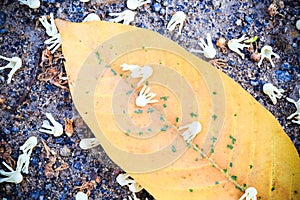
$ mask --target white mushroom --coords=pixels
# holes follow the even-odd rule
[[[142,107],[146,106],[148,104],[155,103],[159,101],[155,99],[153,99],[156,95],[155,93],[151,92],[150,91],[150,87],[144,86],[143,87],[139,93],[138,97],[136,98],[136,102],[135,100],[137,106]]]
[[[44,119],[43,124],[41,128],[40,130],[39,128],[39,131],[45,133],[55,135],[53,136],[58,137],[62,135],[63,133],[63,126],[54,119],[51,113],[46,113],[46,117],[49,119],[53,126],[50,125],[49,121],[45,120]]]
[[[202,50],[203,51],[199,50],[192,49],[191,52],[199,53],[203,53],[206,58],[210,58],[211,59],[215,57],[216,55],[216,51],[212,43],[211,35],[208,32],[207,35],[207,39],[206,37],[207,42],[206,44],[203,38],[200,38],[200,42],[199,44],[202,49]]]
[[[123,21],[123,24],[128,25],[133,21],[134,21],[135,15],[136,13],[130,10],[126,10],[120,13],[109,13],[109,16],[116,16],[116,18],[108,20],[110,21],[108,22],[115,22],[117,23]]]
[[[30,155],[32,151],[32,150],[37,144],[37,138],[34,136],[30,136],[32,137],[28,138],[22,146],[20,146],[20,150],[24,152],[23,153],[29,154]]]
[[[177,130],[188,129],[181,134],[183,137],[186,143],[191,143],[192,141],[201,130],[202,128],[201,124],[197,121],[195,121],[190,124],[183,126],[179,127],[179,129]]]
[[[100,145],[100,143],[98,139],[96,138],[85,138],[81,140],[79,144],[80,148],[86,150],[86,149],[90,149],[95,147],[99,145]]]
[[[46,40],[44,43],[47,44],[47,49],[51,51],[51,54],[55,54],[53,53],[61,46],[62,42],[61,37],[59,33],[57,33],[57,34]],[[49,45],[51,46],[48,46]]]
[[[134,200],[138,199],[137,198],[135,194],[136,193],[142,190],[143,189],[141,185],[140,185],[134,180],[129,178],[129,175],[125,173],[126,174],[119,174],[116,179],[116,181],[122,186],[126,186],[126,184],[129,188],[129,189],[133,194]]]
[[[270,97],[270,98],[274,105],[277,103],[277,98],[280,99],[283,95],[284,90],[283,89],[279,89],[275,87],[275,86],[270,83],[267,83],[263,85],[263,92]]]
[[[297,120],[292,120],[292,122],[300,125],[300,89],[299,92],[299,98],[297,102],[294,100],[290,98],[287,98],[288,101],[294,104],[296,108],[296,112],[290,115],[287,119],[291,119],[294,118]]]
[[[257,199],[256,194],[257,196],[257,191],[254,187],[250,187],[246,189],[244,194],[243,194],[239,200],[244,200],[242,199],[251,200],[255,200]]]
[[[100,21],[100,17],[96,14],[95,13],[91,13],[89,14],[84,18],[82,22],[95,21]]]
[[[259,62],[258,61],[258,66],[260,66],[261,65],[264,58],[265,58],[271,63],[272,67],[275,67],[274,63],[272,61],[271,57],[274,56],[277,58],[281,58],[280,57],[278,54],[274,53],[271,46],[267,45],[265,45],[261,50],[260,57],[261,55],[261,58]]]
[[[40,6],[40,1],[38,0],[17,0],[21,3],[19,4],[23,4],[26,5],[33,9],[39,8]]]
[[[10,62],[5,66],[4,67],[0,67],[0,70],[11,68],[11,70],[8,75],[7,84],[10,84],[12,79],[12,77],[17,70],[21,68],[22,64],[22,60],[18,57],[16,57],[8,58],[0,55],[0,59],[3,59]]]
[[[75,197],[76,200],[88,200],[88,198],[87,194],[80,191],[80,192],[77,193]]]
[[[6,176],[6,178],[0,178],[0,183],[7,182],[9,182],[17,184],[21,182],[22,182],[23,178],[22,173],[21,175],[21,170],[20,170],[21,168],[18,169],[18,166],[16,170],[13,170],[8,164],[3,161],[2,163],[9,171],[10,172],[3,171],[5,170],[0,170],[0,175]]]
[[[143,5],[149,3],[151,3],[151,0],[127,0],[127,6],[129,9],[134,10]]]
[[[240,42],[242,42],[247,39],[249,38],[247,36],[246,38],[244,34],[241,38],[237,39],[231,39],[228,43],[228,45],[229,49],[230,49],[238,54],[242,57],[243,60],[244,58],[244,54],[239,50],[244,48],[246,48],[244,47],[249,48],[250,46],[251,45],[247,45]]]
[[[30,154],[22,153],[24,154],[19,155],[17,163],[17,167],[16,171],[20,171],[26,174],[30,173],[29,172],[30,157],[31,151]]]
[[[53,13],[50,13],[50,24],[48,21],[46,16],[43,16],[39,18],[39,20],[46,30],[47,35],[51,37],[57,34],[58,32],[57,27],[56,27],[53,15]]]
[[[141,67],[137,65],[133,65],[123,64],[120,66],[122,69],[122,71],[131,71],[131,77],[134,78],[141,78],[137,85],[138,87],[147,79],[153,74],[153,69],[149,66],[145,66]]]
[[[185,19],[186,19],[186,16],[184,12],[180,11],[179,11],[175,13],[172,17],[167,26],[167,28],[169,31],[173,31],[178,24],[179,24],[179,30],[178,34],[182,34],[181,33]]]

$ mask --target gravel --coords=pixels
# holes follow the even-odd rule
[[[19,184],[0,183],[0,199],[5,198],[9,200],[18,199],[60,199],[74,199],[79,186],[86,182],[92,182],[94,187],[89,198],[94,200],[127,199],[131,193],[127,187],[122,187],[115,181],[116,176],[123,171],[111,161],[100,146],[91,150],[83,150],[79,148],[80,137],[93,137],[92,133],[81,119],[73,104],[69,91],[41,81],[36,79],[36,75],[42,73],[43,69],[38,66],[42,52],[45,48],[43,42],[48,38],[43,27],[38,24],[38,17],[53,12],[55,17],[74,22],[80,22],[90,13],[94,12],[103,20],[108,21],[110,12],[119,12],[126,9],[125,1],[103,0],[93,0],[88,3],[83,3],[77,0],[73,1],[55,0],[41,0],[41,8],[33,10],[12,0],[1,0],[0,5],[0,55],[9,57],[18,56],[22,58],[23,63],[22,67],[13,77],[12,84],[6,85],[7,74],[5,70],[0,71],[0,126],[0,141],[5,141],[12,149],[11,157],[16,161],[20,153],[19,148],[27,138],[33,135],[38,137],[38,145],[33,151],[29,169],[30,173],[24,176],[23,182]],[[285,7],[278,9],[279,14],[271,17],[266,9],[273,1],[224,1],[152,0],[152,2],[138,8],[135,20],[131,25],[152,30],[161,34],[173,40],[186,49],[199,49],[198,40],[208,32],[212,35],[213,43],[221,36],[228,40],[238,38],[244,34],[251,36],[257,35],[259,39],[257,43],[260,49],[265,45],[271,45],[276,53],[280,55],[280,59],[274,59],[275,64],[274,68],[265,60],[260,68],[251,58],[249,54],[244,50],[245,56],[244,60],[230,50],[225,55],[218,49],[217,58],[226,59],[228,65],[220,69],[237,82],[259,102],[274,115],[300,152],[300,126],[292,122],[286,118],[296,110],[293,104],[286,101],[285,96],[298,100],[300,85],[300,35],[295,25],[300,16],[300,1],[285,1]],[[51,112],[60,123],[64,124],[63,118],[74,118],[74,135],[70,137],[65,135],[56,138],[38,131],[45,117],[45,112]],[[173,32],[167,32],[166,26],[171,17],[177,11],[185,11],[187,19],[181,35],[177,35],[177,29]],[[284,98],[278,101],[277,105],[273,105],[269,98],[262,93],[262,84],[270,82],[279,88],[285,89]],[[57,157],[51,168],[55,169],[66,163],[68,168],[46,177],[46,164],[51,162],[52,157]],[[45,141],[54,154],[48,157],[41,140]],[[145,190],[137,195],[142,199],[153,199]],[[57,68],[63,71],[63,59],[57,63]],[[201,58],[208,61],[202,54],[196,54]],[[0,59],[0,67],[6,64]],[[5,159],[1,155],[0,162]],[[29,91],[25,90],[29,86]]]

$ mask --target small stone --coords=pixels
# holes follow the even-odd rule
[[[6,14],[4,12],[0,11],[0,27],[4,26],[6,22]]]
[[[160,3],[156,3],[152,5],[152,9],[156,12],[159,12],[161,8],[161,4]]]
[[[59,154],[64,157],[65,157],[69,156],[71,152],[69,148],[68,148],[65,144],[64,147],[60,149],[60,150]]]
[[[296,23],[296,27],[299,31],[300,29],[300,19],[299,20],[298,19]]]
[[[246,16],[244,17],[245,21],[249,24],[252,24],[253,20],[251,17]]]
[[[288,82],[292,80],[292,76],[289,72],[282,70],[277,70],[275,73],[278,80],[282,82]]]

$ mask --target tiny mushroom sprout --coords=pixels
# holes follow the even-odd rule
[[[231,39],[228,43],[228,45],[229,49],[235,52],[241,56],[243,60],[244,58],[244,54],[239,50],[244,48],[246,48],[244,47],[248,48],[251,46],[246,44],[240,43],[247,39],[249,38],[245,37],[245,36],[244,34],[241,38],[237,39]]]
[[[126,184],[129,188],[129,189],[133,194],[134,200],[138,199],[137,198],[135,194],[135,193],[139,192],[143,189],[141,185],[139,184],[134,180],[129,178],[129,175],[125,173],[126,174],[119,174],[116,179],[116,181],[122,186],[126,186]]]
[[[24,152],[22,153],[31,154],[32,150],[37,144],[37,138],[35,136],[31,136],[30,138],[26,140],[26,141],[20,148],[21,152],[22,151]]]
[[[275,66],[271,58],[272,56],[272,55],[276,57],[276,58],[280,58],[280,56],[278,54],[274,53],[271,46],[267,45],[265,45],[261,50],[260,56],[261,56],[259,63],[258,61],[258,66],[260,66],[261,65],[264,58],[266,58],[271,63],[272,67],[276,67]]]
[[[77,193],[75,197],[76,200],[88,200],[88,197],[86,193],[80,191],[80,192]]]
[[[207,35],[207,39],[206,37],[207,42],[206,44],[203,38],[200,38],[200,42],[199,44],[202,49],[202,50],[203,51],[199,50],[192,49],[191,52],[199,53],[203,53],[205,57],[211,59],[215,57],[216,55],[216,51],[212,43],[211,35],[208,32]]]
[[[141,67],[137,65],[133,65],[123,64],[120,66],[122,69],[122,71],[128,71],[128,69],[131,73],[131,77],[134,78],[142,78],[137,84],[138,87],[147,79],[153,74],[153,69],[149,66],[145,66]]]
[[[58,137],[62,135],[63,133],[63,126],[54,119],[51,113],[46,113],[46,117],[50,120],[44,120],[42,126],[40,130],[39,128],[39,131],[45,133],[55,135],[53,136]],[[52,125],[50,125],[49,121],[52,123]]]
[[[40,0],[19,0],[20,4],[22,4],[26,5],[31,8],[34,9],[41,7],[40,6]]]
[[[283,95],[284,90],[283,89],[279,89],[270,83],[267,83],[263,85],[263,92],[270,97],[270,98],[274,105],[277,103],[277,98],[280,99]]]
[[[156,95],[155,93],[151,92],[150,91],[150,87],[144,86],[143,87],[139,93],[138,97],[136,98],[136,102],[135,100],[137,106],[142,107],[146,106],[147,104],[156,103],[159,101],[155,99],[153,99]]]
[[[79,144],[80,148],[86,150],[86,149],[90,149],[95,147],[99,145],[100,145],[100,143],[98,139],[96,138],[85,138],[81,140]]]
[[[21,170],[22,172],[28,174],[29,163],[30,161],[30,156],[34,147],[37,145],[37,138],[35,136],[31,136],[30,138],[26,140],[24,144],[20,147],[20,150],[23,151],[23,154],[22,154],[18,157],[17,166],[22,169]]]
[[[151,3],[151,0],[127,0],[127,3],[126,4],[129,9],[134,10],[143,5],[149,3]]]
[[[100,21],[100,17],[96,14],[95,13],[91,13],[89,14],[84,18],[82,22],[96,21]]]
[[[133,21],[134,21],[135,15],[136,13],[130,10],[126,10],[120,13],[109,13],[109,16],[116,16],[116,18],[108,20],[110,21],[108,22],[115,22],[117,23],[123,21],[123,24],[128,25]]]
[[[21,68],[22,64],[22,60],[18,57],[16,57],[8,58],[0,55],[0,59],[1,59],[5,60],[9,62],[6,66],[2,67],[0,67],[0,70],[11,68],[11,70],[8,75],[7,84],[10,84],[12,79],[12,77],[17,70]]]
[[[47,20],[47,18],[46,16],[42,16],[39,20],[45,28],[46,30],[47,35],[51,37],[52,38],[47,39],[44,43],[50,46],[47,46],[47,49],[51,51],[52,54],[60,47],[62,42],[60,34],[58,32],[56,25],[55,25],[53,13],[50,13],[50,24]]]
[[[43,16],[39,18],[39,20],[42,24],[46,30],[46,34],[51,37],[57,34],[58,32],[56,25],[55,25],[53,13],[50,13],[50,23],[48,22],[47,17],[48,16]]]
[[[48,39],[44,42],[46,44],[50,46],[47,46],[47,49],[51,51],[51,52],[53,55],[55,51],[61,46],[62,42],[61,37],[59,33],[57,33],[57,34]]]
[[[31,154],[22,153],[24,154],[19,155],[17,162],[17,170],[15,171],[20,171],[26,174],[30,173],[29,172],[30,155]]]
[[[167,26],[167,28],[169,31],[173,31],[178,24],[179,24],[179,30],[178,34],[182,34],[181,33],[185,19],[186,19],[186,16],[184,12],[180,11],[179,11],[175,13],[172,17]]]
[[[257,196],[257,191],[254,187],[250,187],[246,189],[244,194],[241,196],[239,200],[244,200],[242,199],[249,200],[255,200],[257,199],[256,194]]]
[[[287,102],[288,101],[294,104],[296,108],[296,112],[290,115],[287,119],[291,119],[294,118],[297,120],[292,120],[292,122],[300,125],[300,89],[299,91],[299,98],[297,102],[294,100],[290,98],[287,98]]]
[[[21,173],[21,167],[17,166],[16,169],[17,170],[14,170],[7,164],[3,161],[2,163],[9,171],[10,172],[3,171],[5,170],[0,170],[0,175],[7,176],[4,178],[0,178],[0,183],[7,182],[9,182],[17,184],[21,182],[22,182],[23,178],[22,174]]]
[[[188,129],[182,133],[181,136],[183,136],[183,140],[184,139],[187,144],[188,142],[188,144],[192,142],[192,141],[201,130],[202,128],[201,124],[197,121],[195,121],[190,124],[183,126],[182,126],[178,128],[179,131],[184,129]]]

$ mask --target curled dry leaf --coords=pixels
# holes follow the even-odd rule
[[[14,168],[16,166],[16,162],[11,156],[12,150],[9,144],[5,141],[1,141],[0,144],[0,158],[2,158],[6,163]]]
[[[90,182],[85,182],[80,186],[75,186],[74,189],[79,189],[81,191],[86,191],[87,196],[90,196],[91,192],[96,186],[96,182],[94,181],[88,181]]]
[[[113,161],[126,171],[156,199],[165,200],[179,200],[186,199],[190,200],[209,199],[239,199],[244,193],[248,187],[255,187],[261,199],[271,199],[275,200],[290,199],[300,199],[300,160],[295,147],[273,115],[269,112],[247,92],[242,87],[220,71],[212,67],[207,63],[186,51],[170,40],[150,31],[129,26],[104,22],[80,23],[71,23],[56,19],[56,23],[63,40],[63,52],[66,58],[66,69],[70,83],[70,90],[78,111],[99,140],[103,148]],[[110,104],[114,99],[115,90],[109,90],[123,78],[117,75],[122,72],[119,66],[127,62],[141,66],[148,62],[158,66],[149,80],[149,86],[159,94],[161,88],[151,84],[151,78],[161,75],[161,80],[168,76],[168,81],[175,85],[174,90],[178,88],[181,92],[186,90],[179,82],[181,76],[187,82],[194,92],[188,96],[187,100],[196,98],[194,102],[201,113],[186,116],[189,120],[192,116],[194,121],[198,115],[203,130],[193,139],[192,148],[187,148],[185,152],[175,161],[154,169],[141,160],[145,158],[156,161],[160,158],[159,162],[150,162],[154,164],[163,162],[169,157],[164,155],[173,155],[181,150],[174,145],[161,154],[149,158],[146,153],[162,152],[162,147],[168,147],[170,141],[176,130],[172,127],[161,129],[162,133],[149,138],[137,139],[128,135],[116,125],[115,117]],[[104,70],[107,63],[111,66],[115,73],[108,70],[103,79],[97,79],[97,86],[102,87],[91,96],[85,94],[86,90],[78,91],[78,75],[90,82],[96,78],[90,75],[90,65],[83,65],[88,56],[94,59],[98,70]],[[156,96],[168,96],[164,110],[167,114],[165,120],[174,123],[181,112],[181,108],[188,108],[177,101],[173,94],[169,91],[165,91]],[[136,122],[144,125],[149,117],[148,112],[138,114]],[[171,68],[179,74],[178,79],[162,73],[167,68]],[[211,79],[199,78],[198,73],[203,71],[208,74],[212,74]],[[125,157],[124,152],[131,152],[135,155],[143,154],[142,158],[129,157]],[[220,131],[211,130],[212,124],[222,124]],[[211,103],[216,99],[220,100],[225,105],[214,109],[218,104]],[[125,102],[136,109],[134,99]],[[111,151],[112,146],[122,149],[122,153],[116,154],[121,151]],[[97,119],[91,117],[86,114],[94,113]],[[104,103],[100,105],[94,104],[98,100]],[[101,65],[97,58],[96,51],[101,59]],[[212,86],[211,90],[207,88],[210,81]],[[136,114],[128,117],[133,118]],[[179,120],[178,126],[182,125]],[[114,48],[110,50],[112,44]]]
[[[65,126],[65,130],[64,128],[65,134],[69,137],[71,137],[73,134],[74,133],[73,124],[74,119],[68,119],[64,118]]]

